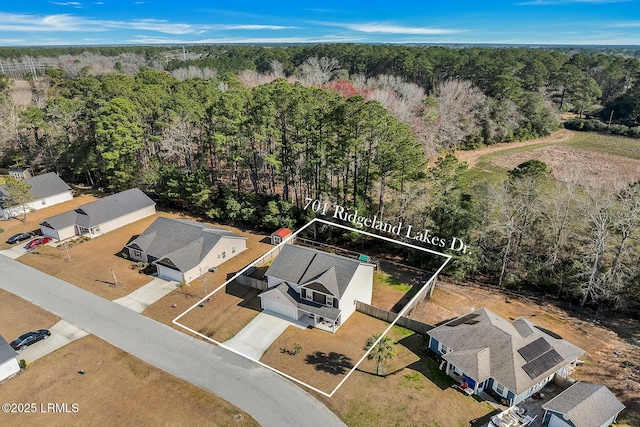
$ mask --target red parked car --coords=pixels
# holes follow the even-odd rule
[[[33,240],[28,243],[25,247],[27,249],[32,249],[38,246],[46,244],[53,240],[51,237],[47,236],[43,237],[41,237]]]

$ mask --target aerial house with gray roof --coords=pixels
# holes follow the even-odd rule
[[[282,249],[265,274],[269,288],[260,294],[262,308],[289,318],[302,321],[335,332],[355,311],[356,301],[371,304],[374,265],[364,262],[304,247],[287,244]]]
[[[10,207],[3,203],[3,199],[8,195],[4,185],[0,185],[0,216],[7,219],[11,217],[23,214],[25,209],[28,211],[41,209],[73,199],[72,190],[56,173],[51,172],[40,175],[26,178],[22,178],[31,186],[30,193],[34,199],[22,206],[16,206]]]
[[[130,257],[135,260],[152,263],[157,267],[158,276],[171,280],[188,283],[213,268],[234,257],[245,250],[247,238],[239,236],[221,228],[215,228],[209,225],[189,220],[164,217],[158,217],[145,231],[127,244]]]
[[[0,381],[1,381],[16,374],[20,369],[19,364],[17,360],[17,353],[4,338],[0,335]]]
[[[511,322],[484,308],[445,323],[429,331],[429,347],[443,358],[441,366],[449,375],[456,376],[463,381],[464,388],[471,394],[489,390],[507,401],[511,405],[515,405],[537,392],[557,374],[566,377],[569,373],[569,367],[577,361],[584,351],[553,333],[537,326],[527,319],[519,318]]]
[[[76,236],[86,236],[92,238],[106,233],[149,216],[155,214],[155,203],[139,189],[135,188],[108,196],[87,204],[82,205],[74,209],[45,219],[40,224],[43,235],[59,240],[64,240]]]
[[[603,385],[579,381],[568,388],[542,406],[545,411],[542,425],[552,427],[606,427],[615,422],[618,415],[625,407],[607,387]]]

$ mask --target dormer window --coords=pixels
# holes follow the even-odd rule
[[[332,307],[333,307],[334,298],[331,296],[327,296],[326,299],[326,305]]]

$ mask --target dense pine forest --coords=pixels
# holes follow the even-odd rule
[[[191,46],[182,52],[160,47],[123,47],[31,49],[0,49],[0,61],[7,76],[0,76],[0,166],[29,166],[38,171],[55,171],[71,182],[82,182],[116,191],[138,186],[165,205],[185,209],[209,219],[257,229],[299,225],[312,215],[303,209],[306,198],[328,200],[389,221],[402,221],[429,229],[436,235],[464,239],[473,249],[455,259],[447,272],[458,279],[476,277],[495,285],[557,296],[596,308],[640,312],[640,195],[637,183],[622,183],[614,187],[590,186],[571,178],[556,180],[542,161],[527,161],[497,180],[474,179],[467,166],[449,153],[451,149],[471,149],[500,142],[510,142],[546,136],[560,127],[560,112],[571,112],[590,119],[574,127],[597,126],[635,137],[640,111],[640,61],[624,51],[469,47],[432,47],[372,45],[322,45],[281,47]],[[25,77],[34,89],[31,104],[20,106],[9,95],[14,81],[8,77]]]

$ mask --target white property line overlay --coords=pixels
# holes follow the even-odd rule
[[[246,358],[294,382],[302,385],[329,398],[338,390],[364,360],[378,343],[390,330],[405,313],[411,305],[417,299],[420,294],[419,292],[409,301],[380,336],[358,361],[354,366],[332,391],[327,393],[315,387],[262,362],[246,355],[178,322],[178,320],[205,301],[205,300],[241,275],[247,270],[252,267],[259,261],[293,239],[302,231],[314,223],[318,222],[344,229],[360,233],[383,240],[440,256],[445,257],[445,261],[424,285],[424,287],[428,287],[446,265],[451,260],[452,256],[425,248],[421,247],[350,227],[317,218],[314,218],[300,229],[286,238],[278,245],[261,256],[238,272],[231,278],[218,287],[175,318],[172,323],[227,350]]]

